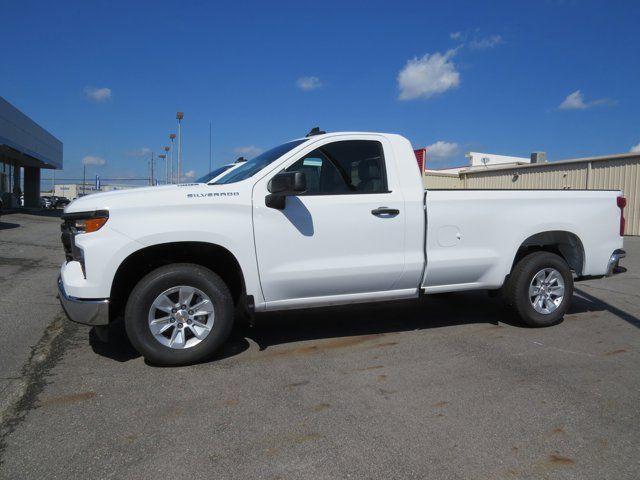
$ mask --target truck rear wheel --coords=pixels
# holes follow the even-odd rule
[[[145,276],[134,288],[127,302],[125,310],[125,326],[127,334],[132,344],[149,362],[160,365],[180,365],[198,362],[209,358],[228,338],[233,324],[234,306],[230,292],[223,280],[211,270],[195,264],[173,264],[155,269]]]
[[[513,269],[506,288],[506,300],[516,311],[523,322],[532,327],[542,327],[554,325],[560,321],[570,306],[573,293],[573,279],[571,270],[563,258],[553,253],[541,251],[532,253],[521,259]]]

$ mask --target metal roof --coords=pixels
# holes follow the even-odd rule
[[[43,168],[52,168],[61,169],[63,165],[63,147],[62,142],[0,96],[0,146],[5,145],[4,154],[21,165]]]
[[[459,174],[468,174],[483,173],[504,170],[516,170],[540,167],[590,162],[599,162],[604,161],[619,160],[636,157],[640,157],[640,152],[627,152],[627,153],[599,156],[587,157],[563,160],[540,163],[536,163],[520,165],[510,165],[481,168],[466,169],[459,172]]]

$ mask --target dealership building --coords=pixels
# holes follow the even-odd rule
[[[16,207],[20,206],[20,196],[24,194],[24,207],[39,207],[41,169],[63,169],[63,149],[62,142],[0,96],[0,197],[5,208]]]

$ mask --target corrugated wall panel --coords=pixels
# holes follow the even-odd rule
[[[627,206],[625,210],[626,224],[626,230],[628,234],[636,235],[640,235],[640,158],[639,159],[607,161],[608,162],[594,162],[591,169],[590,188],[599,189],[621,189],[627,199]]]
[[[424,177],[424,182],[425,188],[430,189],[444,189],[463,188],[461,179],[457,175],[453,175],[437,174],[426,173]]]
[[[555,167],[549,164],[523,169],[508,169],[493,171],[467,173],[467,188],[478,189],[494,188],[511,189],[586,189],[587,169],[585,164],[566,165]]]

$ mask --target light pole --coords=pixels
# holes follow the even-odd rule
[[[181,183],[182,179],[182,166],[183,168],[182,161],[182,142],[181,125],[181,121],[184,117],[184,112],[177,112],[176,117],[178,121],[178,183]]]
[[[167,166],[166,157],[168,157],[164,154],[159,154],[158,156],[159,158],[164,160],[164,163],[165,177],[166,179],[167,170]],[[159,171],[159,168],[158,169]]]
[[[170,149],[170,147],[168,146],[164,146],[163,149],[165,152],[165,183],[168,184],[170,183],[170,165],[168,161],[168,153]]]
[[[212,123],[210,120],[209,125],[209,170],[207,171],[211,172],[212,168],[212,164],[211,166],[212,160]]]
[[[173,155],[174,145],[174,141],[176,137],[176,134],[172,133],[168,135],[171,143],[171,155],[170,153],[171,167],[172,174],[171,181],[172,183],[176,183],[175,178],[175,172],[178,170],[174,168]]]

